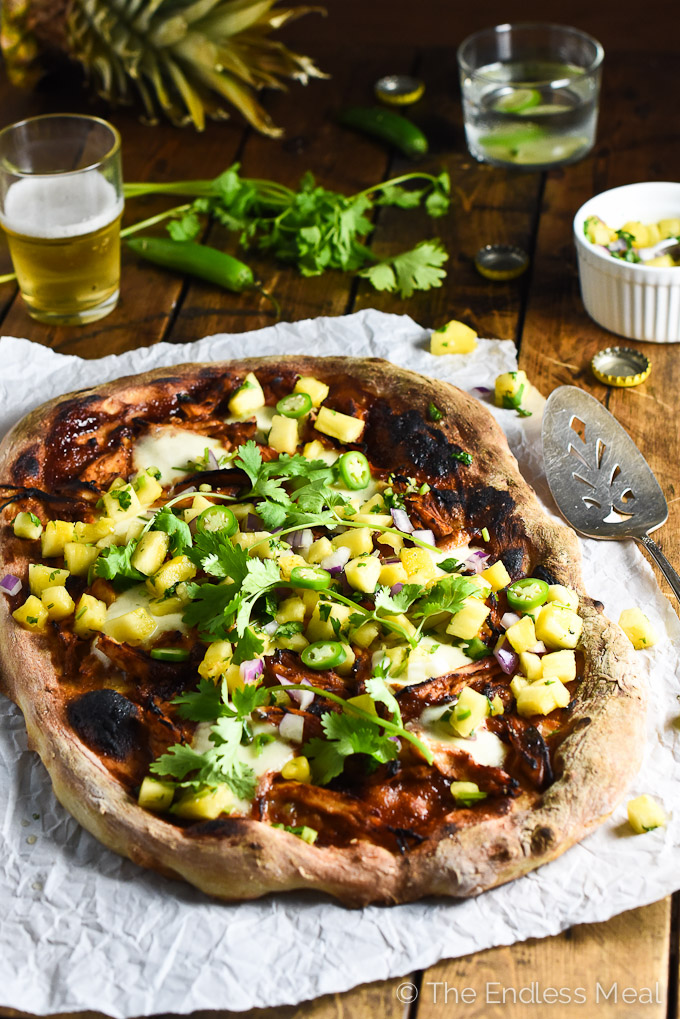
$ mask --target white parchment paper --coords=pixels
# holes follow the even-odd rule
[[[680,767],[680,666],[680,622],[659,590],[650,567],[631,542],[582,542],[587,589],[615,620],[623,607],[641,605],[663,636],[658,646],[640,655],[652,690],[645,764],[629,795],[650,792],[660,798],[671,815],[667,828],[635,837],[626,824],[625,802],[599,830],[558,860],[509,885],[464,902],[436,900],[389,908],[371,907],[353,912],[317,895],[274,896],[258,902],[230,905],[214,902],[188,886],[148,873],[108,851],[77,825],[54,799],[46,772],[35,754],[28,751],[22,715],[8,702],[0,698],[0,1003],[32,1013],[97,1010],[115,1017],[206,1009],[238,1009],[294,1003],[369,981],[390,977],[487,947],[554,934],[575,923],[604,920],[624,910],[654,901],[680,887],[680,812],[672,813]],[[296,353],[378,356],[469,389],[492,385],[496,374],[516,366],[513,343],[486,340],[470,355],[435,357],[426,352],[429,333],[408,318],[368,311],[346,317],[281,324],[248,334],[214,336],[186,345],[163,344],[93,361],[60,355],[24,339],[0,338],[0,435],[29,409],[55,395],[160,365],[261,354]],[[541,471],[539,399],[534,416],[523,420],[512,411],[494,410],[526,475],[549,505],[550,498]]]

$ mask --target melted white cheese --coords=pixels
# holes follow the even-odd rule
[[[409,653],[406,666],[401,674],[397,677],[389,676],[389,682],[391,686],[399,689],[403,687],[419,683],[442,676],[457,670],[471,661],[460,648],[436,640],[430,637],[422,637],[416,648]],[[373,668],[385,658],[383,651],[376,651],[373,656]]]
[[[294,754],[291,744],[280,737],[277,726],[264,722],[253,722],[251,726],[254,736],[264,733],[275,736],[274,740],[264,745],[259,754],[255,753],[253,744],[238,746],[237,761],[251,768],[257,778],[271,771],[280,772],[282,767],[293,758]],[[215,722],[202,722],[197,725],[192,741],[192,748],[200,754],[215,748],[210,738],[210,731]],[[251,801],[235,798],[230,813],[250,813]]]
[[[465,738],[454,735],[448,725],[440,720],[441,716],[450,708],[450,704],[442,704],[424,709],[420,717],[420,724],[425,731],[422,735],[423,742],[454,747],[468,753],[477,764],[494,767],[502,767],[509,750],[496,734],[487,729],[485,723],[481,723],[470,737]]]
[[[159,633],[173,631],[188,632],[188,627],[182,621],[183,611],[160,616],[153,615],[149,609],[149,603],[152,598],[144,585],[136,585],[119,595],[113,603],[107,608],[106,620],[110,621],[126,613],[141,607],[149,611],[156,624],[156,628],[145,643],[158,636]]]
[[[141,471],[153,466],[161,471],[160,484],[169,485],[192,471],[185,466],[191,461],[199,460],[203,458],[206,447],[213,449],[218,459],[227,452],[217,439],[172,426],[159,426],[152,429],[135,444],[133,455],[133,463],[136,470]]]

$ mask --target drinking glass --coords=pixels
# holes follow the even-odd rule
[[[120,223],[123,210],[123,200],[120,137],[114,126],[96,117],[71,114],[38,116],[12,125],[0,132],[0,222],[5,230],[19,287],[30,315],[36,320],[52,324],[84,324],[104,317],[116,306],[119,295],[120,267]]]
[[[468,36],[460,46],[457,55],[461,86],[466,140],[470,152],[477,160],[499,166],[519,167],[530,170],[542,170],[576,161],[588,153],[595,142],[603,48],[594,38],[574,28],[548,24],[503,24]]]

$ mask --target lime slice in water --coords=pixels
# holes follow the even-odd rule
[[[539,105],[541,98],[540,92],[534,89],[522,88],[518,88],[506,93],[497,99],[493,107],[495,111],[506,113],[519,113],[530,109]]]
[[[543,138],[545,134],[545,129],[534,123],[529,122],[525,124],[496,129],[480,137],[478,142],[484,147],[506,147],[510,150],[517,148],[525,143]]]
[[[566,104],[542,104],[514,111],[523,116],[541,116],[552,115],[571,111],[573,107]]]
[[[510,157],[515,164],[528,166],[532,165],[541,166],[562,161],[570,158],[587,147],[588,139],[582,135],[573,137],[553,138],[548,137],[541,139],[532,140],[518,146],[514,155]]]

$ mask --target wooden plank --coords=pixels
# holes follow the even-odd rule
[[[273,141],[252,133],[247,140],[242,157],[242,173],[249,177],[274,179],[294,188],[305,172],[312,172],[320,185],[349,195],[383,178],[388,157],[383,147],[349,133],[335,122],[334,112],[345,104],[370,102],[370,84],[393,65],[393,60],[412,60],[412,50],[404,54],[358,48],[340,54],[333,48],[319,58],[319,64],[333,76],[290,94],[274,96],[268,106],[276,122],[286,128],[286,139]],[[256,269],[267,291],[275,294],[281,305],[283,320],[303,319],[320,315],[340,315],[349,310],[353,280],[351,274],[332,272],[319,277],[304,278],[294,269],[237,249],[235,236],[214,225],[209,232],[210,243],[236,253]],[[169,335],[170,340],[184,341],[217,332],[238,332],[262,327],[274,321],[271,305],[257,294],[234,295],[199,283],[191,283],[184,301],[180,318]],[[346,151],[351,151],[351,158],[342,158]]]
[[[467,322],[482,336],[516,339],[526,287],[523,279],[503,283],[491,282],[480,275],[474,267],[474,255],[483,244],[514,244],[531,251],[541,184],[540,174],[516,174],[478,163],[466,152],[459,93],[453,82],[450,53],[436,49],[421,56],[418,72],[426,83],[425,98],[409,110],[409,115],[421,126],[430,142],[430,155],[418,164],[400,157],[390,167],[391,176],[419,169],[435,174],[446,168],[452,180],[453,207],[447,216],[433,220],[422,210],[409,211],[387,208],[381,209],[372,249],[380,256],[395,255],[430,237],[440,237],[449,253],[447,276],[440,288],[418,293],[407,299],[376,291],[365,281],[360,282],[355,308],[371,307],[408,314],[425,326],[438,326],[453,318]]]
[[[396,993],[402,979],[393,980],[362,985],[342,994],[330,994],[296,1005],[250,1010],[246,1012],[218,1011],[199,1011],[191,1013],[191,1019],[367,1019],[372,1016],[378,1019],[408,1019],[408,1006],[401,1003]],[[45,1019],[107,1019],[103,1014],[86,1011],[75,1013],[55,1013]],[[13,1009],[0,1007],[0,1016],[10,1019],[33,1019],[28,1014]],[[179,1015],[164,1013],[162,1019],[185,1019]]]
[[[538,1015],[559,1019],[595,1015],[600,1019],[666,1019],[666,1008],[670,919],[670,897],[650,906],[625,913],[605,923],[578,926],[556,937],[492,949],[456,960],[444,961],[430,968],[423,978],[416,1019],[439,1019],[442,1015],[455,1014],[458,1019],[531,1019]]]

